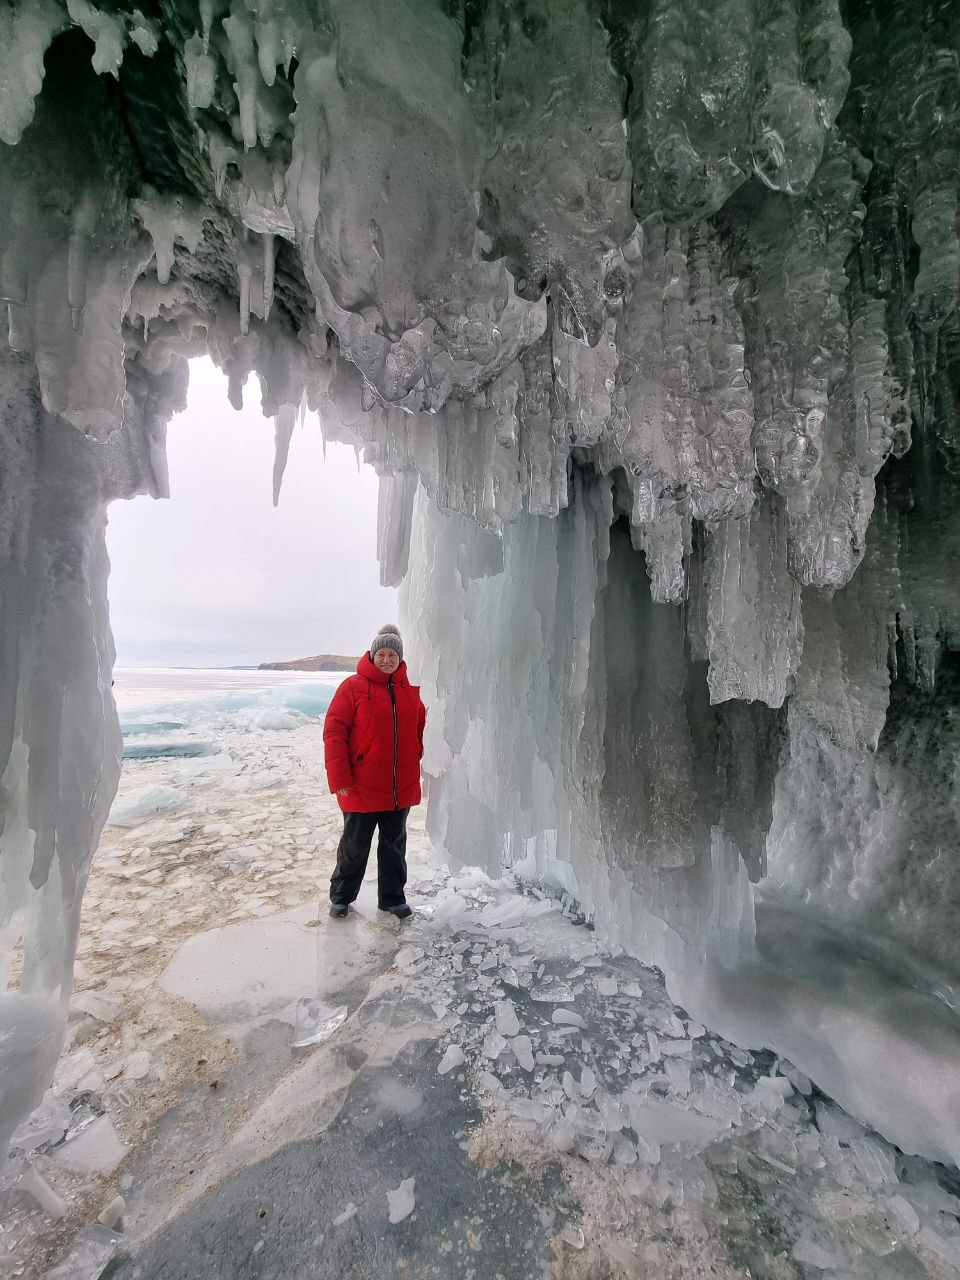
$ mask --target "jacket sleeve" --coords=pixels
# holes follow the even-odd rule
[[[419,699],[418,724],[419,755],[422,760],[423,752],[423,740],[426,717],[426,710],[422,700]]]
[[[356,704],[348,681],[344,681],[337,690],[326,712],[323,732],[326,770],[330,792],[334,793],[353,784],[349,751],[349,741],[356,710]]]

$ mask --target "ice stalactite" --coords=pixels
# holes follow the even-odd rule
[[[0,1008],[3,1047],[0,1053],[0,1145],[5,1144],[16,1118],[38,1102],[55,1063],[64,1030],[83,890],[90,863],[119,778],[121,739],[110,686],[113,658],[106,599],[108,565],[104,540],[107,501],[145,489],[157,492],[145,427],[131,424],[101,448],[42,408],[34,366],[22,356],[9,353],[0,358],[3,428],[0,440],[2,626],[0,777],[4,821],[0,833],[0,935],[5,963]]]
[[[804,999],[768,947],[775,920],[804,946],[843,930],[884,930],[887,975],[899,955],[935,1004],[886,1028],[889,1065],[913,1063],[896,1140],[931,1153],[960,1156],[960,1136],[930,1119],[955,1096],[944,1025],[959,962],[953,943],[956,651],[960,644],[957,192],[960,185],[959,29],[946,0],[831,0],[610,2],[353,0],[261,6],[249,0],[157,0],[138,9],[52,0],[0,11],[0,287],[19,392],[4,420],[10,465],[0,526],[25,549],[69,465],[76,471],[73,518],[91,534],[72,562],[91,602],[103,600],[94,533],[110,494],[165,490],[161,425],[182,394],[186,359],[206,351],[226,373],[233,405],[253,372],[276,433],[276,494],[296,413],[320,413],[326,438],[353,445],[381,476],[378,540],[383,581],[402,584],[411,649],[429,696],[430,827],[447,858],[512,866],[571,892],[607,933],[660,965],[705,1021],[783,1051],[883,1129],[891,1075],[858,1081],[857,1016],[826,988]],[[11,750],[4,826],[44,851],[33,887],[22,858],[3,867],[61,970],[41,967],[36,989],[55,1002],[69,961],[71,917],[52,911],[62,804],[87,817],[70,864],[79,885],[111,785],[66,777],[48,709],[67,687],[96,751],[111,749],[100,708],[106,639],[98,603],[85,619],[85,662],[53,655],[49,680],[5,685],[1,731],[12,744],[30,717],[49,727],[37,751]],[[5,607],[2,642],[12,653],[24,635]],[[761,993],[745,1015],[744,973]]]

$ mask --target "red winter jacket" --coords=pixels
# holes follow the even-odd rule
[[[384,674],[365,653],[358,663],[357,674],[342,681],[326,712],[324,728],[325,764],[331,793],[348,787],[347,795],[337,797],[343,812],[372,812],[412,807],[421,801],[420,770],[426,713],[417,688],[409,683],[404,662],[390,677]]]

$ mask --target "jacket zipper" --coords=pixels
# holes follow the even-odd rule
[[[392,705],[393,721],[393,792],[394,810],[398,810],[397,769],[398,741],[398,726],[396,696],[392,676],[387,679],[387,686]]]

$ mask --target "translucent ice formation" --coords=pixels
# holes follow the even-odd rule
[[[10,969],[0,1002],[0,1139],[40,1095],[63,1029],[81,891],[116,784],[121,745],[111,697],[103,521],[109,500],[165,490],[164,424],[185,396],[187,359],[206,351],[226,371],[234,405],[252,371],[276,433],[275,496],[297,414],[319,411],[327,436],[353,443],[383,478],[378,526],[383,581],[402,584],[411,653],[431,709],[426,742],[432,835],[454,862],[510,867],[574,898],[607,934],[664,967],[675,987],[702,996],[698,1019],[768,1043],[789,1039],[791,1056],[825,1089],[852,1086],[809,1009],[788,1028],[774,999],[750,1022],[721,976],[762,962],[763,910],[782,901],[862,937],[872,965],[915,966],[932,998],[957,1007],[957,651],[960,646],[957,200],[960,136],[957,24],[943,2],[656,0],[642,6],[567,0],[442,5],[431,0],[181,1],[173,22],[86,0],[50,0],[0,11],[0,290],[9,348],[0,358],[0,797],[0,941]],[[919,1025],[898,1142],[933,1149],[919,1100],[936,1056]],[[857,1107],[881,1127],[890,1108],[870,1075],[857,1085]],[[507,1012],[490,1048],[529,1057]],[[543,991],[562,1004],[560,974]]]

